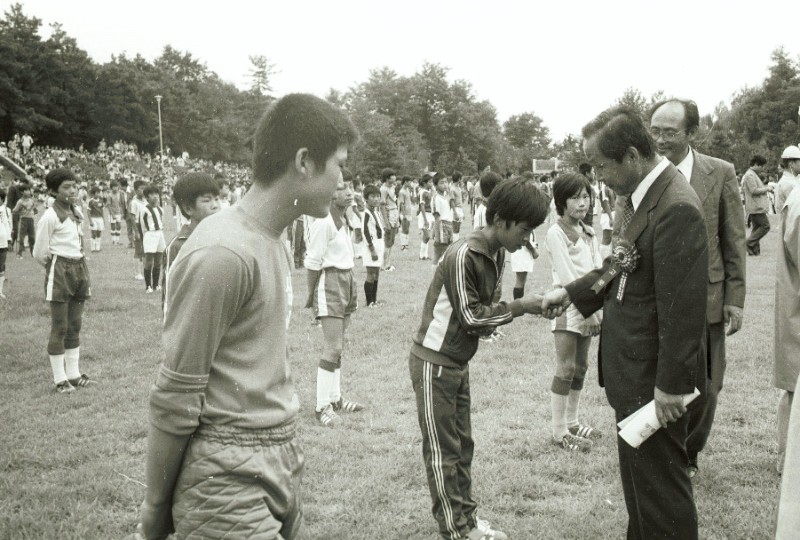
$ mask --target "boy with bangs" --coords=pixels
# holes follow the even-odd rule
[[[508,302],[494,302],[506,251],[513,252],[522,247],[532,231],[543,222],[548,213],[549,199],[532,181],[516,179],[500,183],[489,198],[486,211],[486,227],[470,234],[454,243],[443,254],[425,298],[421,324],[413,339],[409,361],[409,366],[423,442],[422,450],[433,505],[432,510],[442,537],[449,540],[501,540],[508,537],[477,517],[477,504],[471,496],[471,466],[474,444],[471,436],[469,362],[477,351],[480,337],[524,314],[541,314],[542,296],[533,294]]]
[[[302,534],[302,506],[300,488],[304,458],[295,434],[299,402],[289,364],[287,333],[292,306],[292,257],[280,234],[300,215],[327,217],[349,147],[358,139],[354,126],[343,112],[322,99],[306,94],[289,94],[273,103],[260,121],[254,136],[253,185],[234,207],[204,219],[190,235],[170,269],[163,336],[165,357],[151,390],[145,499],[141,506],[139,533],[149,540],[161,540],[174,531],[176,538],[280,538],[291,540]]]
[[[168,278],[171,265],[175,260],[181,248],[197,225],[207,217],[216,213],[221,210],[219,182],[206,173],[198,172],[190,172],[177,181],[173,189],[173,197],[181,215],[187,221],[166,247],[163,277],[163,293],[162,298],[163,308],[165,312],[167,308],[165,300],[167,293]]]

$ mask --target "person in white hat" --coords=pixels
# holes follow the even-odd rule
[[[781,155],[783,174],[777,185],[775,192],[775,210],[777,214],[780,214],[786,200],[793,189],[800,184],[800,148],[795,145],[787,147]]]

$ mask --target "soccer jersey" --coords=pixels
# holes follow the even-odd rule
[[[433,203],[432,203],[434,215],[439,214],[439,219],[443,221],[453,221],[453,210],[450,205],[450,199],[447,194],[441,194],[436,192],[433,197]]]
[[[346,222],[338,229],[330,213],[327,217],[315,220],[310,226],[309,241],[306,247],[306,254],[303,266],[310,270],[321,270],[325,268],[336,268],[342,270],[352,269],[354,265],[354,250],[349,227]]]
[[[163,431],[177,435],[190,435],[201,424],[257,429],[280,426],[294,419],[300,408],[289,364],[286,332],[291,314],[292,301],[290,252],[278,235],[238,206],[213,215],[201,222],[185,243],[170,271],[163,337],[165,356],[150,395],[150,422]]]

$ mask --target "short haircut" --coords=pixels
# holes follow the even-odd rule
[[[428,182],[432,180],[432,175],[426,173],[422,175],[422,176],[419,180],[419,182],[418,182],[421,187],[425,185]]]
[[[598,149],[602,155],[617,162],[621,163],[628,148],[633,147],[645,158],[652,158],[656,152],[656,144],[638,113],[635,109],[627,106],[615,106],[601,113],[594,119],[583,127],[582,136],[587,140],[593,137],[598,136]]]
[[[461,179],[463,175],[459,171],[455,171],[452,175],[452,180],[453,182],[457,182]]]
[[[404,175],[401,180],[401,184],[405,184],[412,181],[414,179],[410,176],[406,175]]]
[[[526,223],[533,228],[537,227],[543,223],[548,214],[550,201],[548,196],[540,190],[535,181],[522,178],[505,180],[499,184],[489,197],[486,210],[486,220],[489,225],[494,224],[495,219],[501,219],[509,223]]]
[[[442,174],[437,172],[432,176],[433,184],[434,186],[438,186],[441,180],[446,180],[446,177]]]
[[[758,154],[756,154],[751,158],[750,162],[750,166],[762,166],[767,164],[767,158],[762,155]]]
[[[46,185],[49,191],[53,192],[57,192],[62,183],[66,181],[76,181],[76,178],[72,171],[66,168],[58,168],[51,171],[46,175],[45,180]]]
[[[256,182],[267,185],[272,183],[285,173],[290,164],[293,163],[298,150],[305,147],[308,151],[308,156],[317,166],[324,165],[327,160],[339,147],[352,145],[358,138],[357,130],[345,113],[328,102],[310,94],[288,94],[271,105],[260,120],[254,136],[253,175]]]
[[[370,195],[376,194],[379,196],[381,196],[380,188],[379,188],[373,184],[367,184],[364,188],[363,192],[363,196],[366,201]]]
[[[393,169],[389,168],[384,168],[381,172],[381,178],[382,182],[385,182],[393,176],[396,176],[396,172]]]
[[[111,188],[118,187],[119,185],[116,180],[112,180],[109,187]]]
[[[583,174],[571,172],[559,174],[554,181],[552,188],[553,198],[555,204],[557,215],[563,216],[568,200],[585,189],[587,194],[591,196],[592,187],[589,181]]]
[[[677,103],[683,106],[684,110],[684,121],[685,125],[684,129],[689,133],[696,131],[699,127],[699,111],[695,101],[675,98],[671,98],[669,99],[661,100],[652,106],[649,110],[647,117],[648,122],[650,121],[654,113],[662,106],[669,103]]]
[[[134,189],[134,190],[138,190],[138,189],[148,183],[144,182],[146,181],[139,179],[141,180],[135,180],[133,185]]]
[[[153,194],[157,194],[160,192],[159,191],[158,187],[152,184],[149,184],[143,188],[143,195],[146,199],[149,195]]]
[[[100,188],[96,186],[93,186],[90,190],[90,194],[93,195],[100,193]]]
[[[179,179],[175,184],[173,188],[173,197],[183,216],[189,220],[190,217],[185,210],[194,208],[198,197],[205,195],[209,195],[218,196],[220,189],[220,185],[218,181],[209,174],[201,172],[190,172]]]
[[[586,162],[581,162],[578,168],[579,173],[585,176],[591,173],[592,169],[592,165]]]
[[[489,171],[482,175],[479,181],[481,193],[483,197],[488,198],[491,194],[495,188],[503,179],[501,175],[495,172]]]

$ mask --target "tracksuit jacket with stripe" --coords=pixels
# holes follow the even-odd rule
[[[522,304],[518,301],[493,303],[493,297],[502,277],[501,272],[504,264],[505,250],[501,249],[493,256],[489,252],[487,241],[481,232],[477,231],[452,244],[442,256],[426,296],[420,328],[413,337],[412,354],[434,364],[452,367],[462,367],[472,358],[477,350],[480,336],[489,335],[498,326],[511,322],[513,318],[523,314]]]

